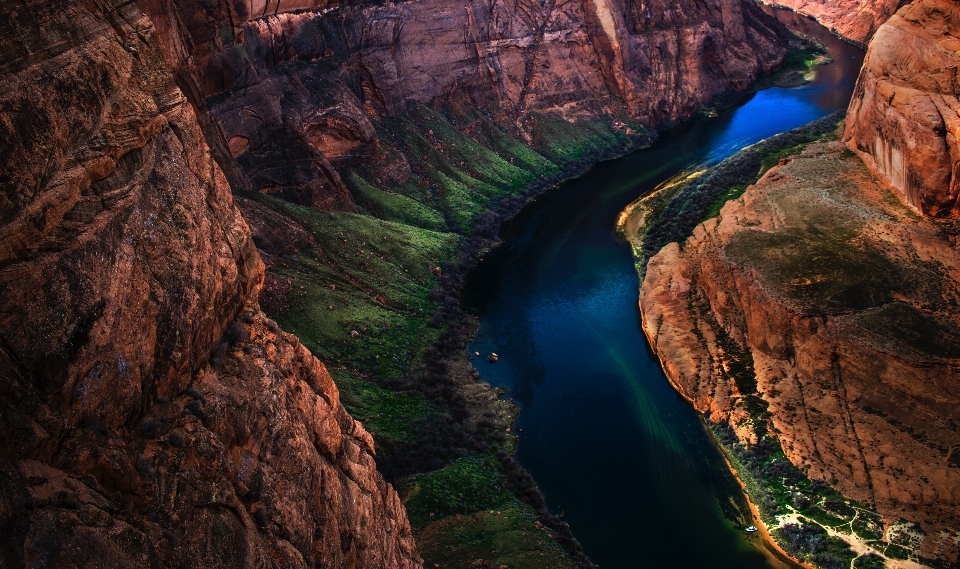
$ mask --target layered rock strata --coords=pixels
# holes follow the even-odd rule
[[[237,163],[236,185],[323,209],[349,210],[355,207],[339,170],[358,160],[372,165],[396,186],[410,177],[410,166],[384,131],[383,118],[402,114],[414,101],[474,122],[478,113],[518,140],[536,146],[542,114],[573,121],[602,119],[609,128],[627,129],[623,121],[655,126],[686,118],[718,94],[746,89],[757,77],[779,67],[790,35],[751,1],[622,3],[618,0],[586,2],[475,1],[454,5],[442,0],[363,5],[329,5],[326,10],[298,10],[283,3],[268,14],[224,0],[198,0],[186,3],[140,0],[145,10],[157,23],[179,81],[197,107],[210,110],[212,146]]]
[[[916,211],[934,217],[960,217],[960,99],[960,86],[957,82],[956,73],[960,51],[960,6],[950,0],[919,0],[902,9],[879,30],[871,43],[855,94],[850,104],[844,139],[874,171],[883,177],[896,191],[901,200]]]
[[[773,0],[766,3],[791,9],[815,19],[839,35],[862,45],[866,45],[884,22],[910,0]]]
[[[167,71],[155,28],[133,3],[33,2],[4,5],[0,53],[0,319],[0,562],[4,567],[143,566],[259,566],[414,567],[419,565],[406,517],[395,493],[376,471],[371,437],[344,410],[329,374],[299,343],[255,310],[264,269],[222,170],[212,158],[193,111]]]
[[[762,405],[787,458],[813,479],[826,482],[850,498],[875,507],[889,524],[901,518],[921,524],[911,548],[926,558],[957,559],[960,524],[960,413],[960,367],[960,258],[955,245],[957,229],[953,224],[923,219],[901,205],[839,141],[815,144],[768,173],[741,197],[724,205],[719,217],[700,224],[683,248],[672,242],[650,260],[641,293],[644,330],[674,387],[714,422],[730,423],[742,441],[754,441],[758,410]]]

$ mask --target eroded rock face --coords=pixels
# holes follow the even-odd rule
[[[922,0],[905,7],[880,29],[871,43],[859,81],[848,111],[848,120],[844,140],[878,173],[893,186],[904,203],[925,215],[937,217],[957,217],[960,213],[958,198],[960,191],[960,109],[960,88],[956,76],[960,47],[960,6],[948,0]]]
[[[676,388],[713,421],[730,423],[743,441],[751,440],[750,413],[732,370],[732,361],[747,362],[757,380],[756,391],[769,405],[773,427],[789,460],[814,479],[827,482],[848,497],[876,507],[889,523],[902,518],[920,523],[926,535],[918,552],[928,558],[956,559],[960,512],[960,465],[955,454],[960,442],[960,310],[960,261],[953,224],[920,218],[902,206],[839,141],[812,145],[792,161],[773,170],[737,200],[726,203],[719,217],[700,225],[682,249],[675,243],[666,246],[648,265],[640,300],[645,333]]]
[[[802,14],[814,17],[821,23],[836,33],[855,42],[866,45],[881,25],[910,0],[774,0],[767,3],[792,9]]]
[[[416,555],[406,518],[394,492],[376,472],[371,438],[340,406],[337,391],[325,369],[292,337],[273,327],[255,309],[264,269],[224,175],[211,156],[193,111],[168,73],[153,25],[132,3],[37,2],[4,6],[2,13],[8,33],[0,36],[0,312],[0,534],[0,566],[144,566],[417,566]]]
[[[351,198],[337,172],[339,164],[366,154],[385,160],[373,147],[390,144],[377,129],[383,117],[399,115],[414,101],[463,116],[479,110],[511,135],[528,142],[536,126],[530,115],[541,112],[569,120],[632,118],[652,127],[687,117],[718,94],[747,88],[759,76],[781,65],[788,33],[751,1],[741,0],[630,3],[614,0],[539,3],[526,0],[482,0],[453,4],[446,0],[430,0],[283,13],[253,19],[212,0],[195,0],[175,8],[158,0],[140,0],[161,30],[179,79],[198,106],[209,109],[218,146],[237,163],[246,187],[324,209],[352,209]]]

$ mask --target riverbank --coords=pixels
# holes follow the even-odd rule
[[[850,391],[864,393],[855,370],[845,371],[837,394],[825,398],[803,387],[793,361],[816,362],[819,357],[841,360],[841,347],[833,346],[833,354],[791,352],[782,356],[777,335],[786,329],[804,330],[804,324],[790,321],[768,297],[792,299],[797,293],[787,285],[754,283],[787,283],[795,270],[807,275],[797,282],[823,282],[855,292],[873,285],[862,279],[894,279],[871,254],[871,249],[861,243],[876,232],[887,249],[900,241],[897,235],[931,231],[917,226],[919,220],[873,187],[862,165],[829,132],[796,146],[773,140],[759,144],[682,184],[669,202],[683,201],[683,210],[708,211],[717,204],[717,181],[746,188],[754,183],[766,189],[741,191],[719,218],[688,223],[687,230],[670,224],[669,204],[655,217],[641,202],[620,218],[622,231],[633,231],[639,272],[642,276],[641,308],[644,331],[673,387],[703,415],[773,539],[795,558],[825,568],[854,561],[865,566],[883,561],[889,567],[941,566],[928,553],[950,545],[941,536],[930,541],[918,525],[879,516],[876,504],[886,492],[880,483],[908,484],[902,474],[883,474],[883,453],[877,463],[877,439],[898,436],[874,420],[874,407],[844,406],[836,414],[847,424],[858,425],[853,446],[864,468],[871,468],[865,479],[860,473],[842,481],[834,473],[848,463],[848,452],[810,434],[831,424],[828,403]],[[789,244],[742,246],[737,236],[772,236],[789,233]],[[820,241],[835,254],[849,255],[847,261],[822,266],[800,257],[809,253],[814,261],[826,255]],[[727,266],[726,256],[760,269],[758,276],[746,278]],[[803,295],[804,315],[830,309],[840,296],[815,303]],[[747,348],[746,334],[754,334],[753,325],[763,329],[764,352]],[[673,242],[660,250],[652,261],[643,254],[654,249],[650,236],[669,235]],[[883,353],[907,354],[906,349],[885,341],[870,340]],[[837,242],[846,230],[864,234],[856,248]],[[815,351],[810,339],[795,339],[785,344]],[[817,328],[836,325],[831,311],[819,320]],[[749,162],[775,165],[767,171],[741,167]],[[775,262],[756,265],[757,256],[779,256]],[[890,406],[870,395],[872,404],[893,412]],[[950,282],[948,277],[930,275],[928,282]],[[906,273],[920,273],[931,269],[917,264]],[[900,443],[899,453],[921,453]],[[799,187],[787,184],[790,175],[803,182]],[[862,360],[863,343],[850,356]],[[638,229],[639,217],[653,225]],[[810,218],[832,222],[808,225]],[[853,213],[870,221],[846,219]],[[813,228],[808,236],[795,226]],[[758,317],[771,324],[758,325]],[[863,310],[845,305],[843,310]],[[904,330],[897,337],[910,337]]]
[[[416,535],[425,539],[421,554],[428,565],[471,557],[514,567],[541,567],[544,560],[515,552],[510,558],[490,551],[482,541],[456,539],[457,534],[506,531],[498,518],[474,515],[481,511],[500,511],[519,524],[517,535],[540,536],[513,542],[521,550],[547,539],[574,564],[590,565],[563,519],[551,512],[531,476],[515,462],[517,408],[502,392],[480,382],[465,349],[477,326],[476,319],[462,310],[459,297],[464,275],[497,242],[499,226],[548,189],[582,174],[599,162],[628,154],[650,144],[657,135],[620,116],[575,125],[545,116],[533,116],[535,137],[525,144],[493,126],[483,117],[450,115],[413,104],[404,115],[386,122],[380,138],[391,141],[410,162],[415,176],[399,187],[359,159],[343,166],[341,175],[361,210],[355,213],[318,212],[251,191],[238,200],[250,219],[279,217],[289,228],[283,240],[265,231],[254,232],[268,265],[264,307],[284,328],[292,330],[333,372],[346,407],[376,437],[378,466],[406,500]],[[450,469],[479,473],[483,484],[465,484],[442,473]],[[485,487],[509,487],[511,497],[477,491]],[[495,464],[496,468],[474,468],[473,460]]]
[[[476,320],[461,310],[458,296],[464,273],[496,242],[499,225],[532,199],[562,181],[579,175],[598,162],[612,159],[649,144],[657,134],[601,122],[585,125],[555,125],[540,132],[541,154],[492,131],[475,137],[498,151],[497,155],[464,134],[443,115],[424,107],[414,107],[392,139],[410,136],[408,123],[429,125],[441,148],[457,156],[456,167],[460,172],[488,172],[488,182],[456,185],[444,156],[430,157],[439,179],[449,184],[445,200],[456,196],[474,203],[457,218],[439,215],[422,204],[364,185],[360,175],[346,176],[347,184],[355,184],[366,208],[379,214],[319,212],[256,193],[241,194],[238,201],[245,210],[280,217],[289,228],[275,255],[266,255],[269,276],[262,303],[281,325],[294,332],[331,369],[346,409],[366,426],[376,439],[378,468],[395,484],[406,505],[427,566],[448,565],[467,558],[516,567],[590,567],[590,563],[562,520],[550,513],[530,476],[513,459],[517,441],[511,432],[518,408],[499,391],[479,381],[463,348],[476,329]],[[497,534],[497,549],[487,540],[454,538],[465,533],[475,535]],[[476,516],[477,511],[501,511],[504,517]],[[512,177],[496,179],[492,172],[499,167]],[[469,477],[446,476],[450,472],[470,473]],[[272,249],[273,243],[263,239],[257,244]],[[513,520],[515,526],[505,527],[503,519]]]

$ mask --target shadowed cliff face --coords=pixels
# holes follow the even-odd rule
[[[960,103],[956,72],[960,42],[960,8],[954,1],[922,0],[904,8],[877,32],[868,52],[858,86],[850,105],[844,141],[894,188],[904,203],[925,215],[956,218],[960,214],[960,205],[957,201],[960,190]]]
[[[264,269],[222,171],[211,156],[193,111],[167,71],[154,27],[133,4],[31,2],[4,6],[0,51],[0,322],[0,493],[0,564],[6,566],[316,566],[416,567],[416,555],[406,517],[395,494],[375,470],[371,437],[345,413],[329,375],[295,338],[280,331],[255,309]]]
[[[802,14],[815,17],[818,21],[836,33],[848,39],[863,45],[867,44],[880,26],[896,12],[898,8],[909,2],[909,0],[773,0],[766,3],[792,9]]]
[[[445,0],[343,6],[258,17],[223,2],[199,1],[173,6],[160,0],[141,0],[145,10],[156,21],[179,81],[199,108],[208,108],[213,126],[207,132],[223,157],[231,156],[237,165],[236,184],[322,209],[351,210],[354,204],[338,170],[357,155],[383,174],[410,176],[410,166],[381,131],[385,118],[402,114],[412,102],[425,104],[471,123],[481,114],[510,136],[536,147],[538,116],[547,115],[572,121],[603,120],[608,130],[633,120],[635,125],[656,126],[686,118],[717,95],[747,88],[755,78],[781,65],[787,32],[749,0],[723,0],[717,3],[602,0],[533,2],[526,0],[481,0],[453,5]]]

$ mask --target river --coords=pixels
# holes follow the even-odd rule
[[[752,569],[783,566],[738,524],[738,513],[746,510],[743,494],[696,412],[670,386],[642,333],[638,305],[638,280],[629,246],[613,233],[618,214],[634,199],[688,168],[716,163],[750,144],[847,107],[864,54],[803,17],[777,12],[826,45],[835,62],[820,68],[817,80],[800,88],[762,90],[740,106],[713,118],[693,120],[666,132],[652,147],[597,165],[580,178],[566,182],[533,201],[501,228],[501,244],[485,256],[469,274],[463,303],[479,317],[480,328],[469,350],[500,355],[498,363],[474,360],[483,381],[505,387],[522,408],[517,424],[519,439],[517,459],[533,475],[554,511],[561,512],[589,556],[602,568]]]

